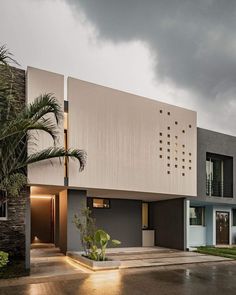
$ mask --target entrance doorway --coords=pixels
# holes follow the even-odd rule
[[[229,244],[229,212],[216,211],[216,244],[222,244],[224,245]]]
[[[31,243],[54,243],[54,200],[52,196],[45,196],[41,197],[31,197]]]

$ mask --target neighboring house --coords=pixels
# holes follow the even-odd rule
[[[57,74],[29,67],[26,73],[26,103],[31,102],[39,95],[45,93],[53,93],[65,108],[64,125],[59,126],[59,144],[68,148],[73,147],[83,149],[88,153],[88,160],[84,171],[79,173],[78,162],[70,160],[61,165],[58,160],[42,162],[28,167],[29,188],[17,199],[1,200],[0,205],[0,249],[20,254],[25,257],[27,267],[29,267],[30,243],[54,243],[63,252],[80,249],[79,234],[73,223],[73,216],[86,206],[90,207],[98,225],[110,233],[112,237],[121,241],[121,247],[150,246],[154,245],[185,250],[191,247],[202,245],[231,244],[236,243],[236,203],[235,199],[236,171],[236,138],[231,136],[197,128],[197,114],[193,111],[72,78],[67,79],[67,94],[65,95],[64,76]],[[48,136],[40,134],[37,148],[41,149],[53,145],[52,140]],[[21,82],[24,82],[24,75],[21,75]]]
[[[223,244],[223,245],[236,244],[236,161],[236,137],[231,136],[203,129],[198,128],[197,147],[197,198],[191,197],[188,198],[190,207],[188,219],[190,222],[188,229],[188,246],[212,245]]]

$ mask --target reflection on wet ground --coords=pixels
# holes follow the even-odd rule
[[[0,294],[15,295],[35,295],[48,294],[52,295],[71,294],[116,295],[121,294],[137,295],[146,294],[150,295],[155,294],[179,294],[183,295],[188,294],[205,294],[210,295],[225,294],[235,294],[236,288],[236,262],[232,261],[228,262],[223,262],[215,264],[210,263],[175,266],[133,269],[128,269],[113,271],[109,271],[89,274],[79,273],[75,275],[69,275],[61,278],[50,280],[46,280],[40,283],[35,283],[17,284],[17,280],[14,286],[0,287]]]

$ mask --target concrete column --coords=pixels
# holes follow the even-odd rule
[[[81,210],[87,207],[87,200],[86,191],[76,190],[70,189],[68,190],[67,199],[67,251],[81,251],[82,249],[79,232],[75,226],[73,222],[74,214],[78,214],[81,218]]]
[[[67,248],[67,202],[68,204],[67,199],[68,199],[67,194],[67,190],[65,190],[59,193],[59,246],[61,251],[65,254],[66,254]]]
[[[189,215],[190,201],[186,199],[184,201],[184,250],[189,249],[189,231],[190,223],[189,219],[190,221]]]
[[[214,233],[215,227],[214,225],[215,223],[213,211],[213,206],[206,206],[205,209],[205,215],[206,233],[206,245],[215,245],[214,237]]]

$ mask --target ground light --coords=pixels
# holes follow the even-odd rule
[[[69,257],[66,257],[66,262],[72,266],[76,269],[78,269],[78,271],[81,271],[85,273],[93,273],[93,271],[88,269],[89,268],[86,268],[82,266],[73,260]]]
[[[106,271],[99,271],[92,274],[87,278],[84,281],[79,291],[81,292],[85,292],[86,295],[86,290],[90,289],[88,290],[100,290],[102,295],[103,294],[108,294],[112,291],[113,294],[119,294],[121,290],[121,278],[120,271],[118,270],[110,270]]]

